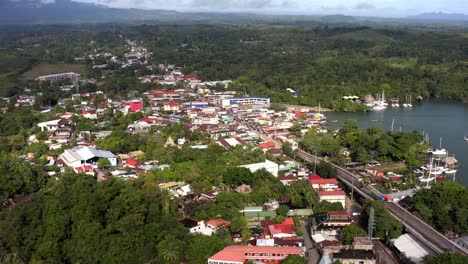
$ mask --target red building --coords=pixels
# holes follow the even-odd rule
[[[208,259],[208,264],[243,264],[251,261],[255,263],[274,264],[280,264],[282,260],[286,258],[290,255],[298,255],[303,256],[303,253],[301,249],[297,247],[284,247],[262,246],[254,246],[236,245],[232,245],[234,246],[229,246],[220,251]]]
[[[138,112],[142,110],[143,108],[143,101],[140,99],[136,99],[131,101],[130,102],[130,111],[133,112]]]

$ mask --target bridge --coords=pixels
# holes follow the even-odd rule
[[[405,226],[406,230],[422,242],[428,247],[438,254],[449,251],[456,252],[461,254],[468,255],[468,250],[460,246],[452,241],[423,221],[415,216],[404,208],[397,204],[389,202],[386,207],[390,214],[398,220]],[[373,187],[362,183],[358,179],[354,174],[349,171],[330,162],[299,149],[297,155],[306,161],[319,164],[319,163],[323,162],[327,163],[336,168],[337,173],[340,180],[362,196],[362,197],[374,200],[375,199],[380,199],[381,193]]]

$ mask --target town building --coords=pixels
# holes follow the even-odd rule
[[[91,165],[97,167],[97,163],[99,159],[104,158],[109,160],[111,166],[117,166],[117,158],[112,152],[103,150],[97,150],[96,148],[85,146],[79,146],[74,148],[65,150],[59,157],[68,167],[80,167],[84,165]]]
[[[66,80],[68,79],[74,81],[79,80],[81,76],[79,73],[69,72],[65,73],[63,73],[47,75],[39,76],[34,80],[39,81],[57,81]]]
[[[270,98],[268,97],[244,97],[240,98],[233,98],[223,99],[221,102],[221,107],[226,108],[230,107],[234,105],[261,105],[265,107],[270,107]]]
[[[203,221],[199,221],[196,226],[193,227],[189,229],[190,233],[192,234],[196,233],[201,234],[208,236],[210,236],[215,233],[215,232],[221,228],[225,228],[229,227],[230,223],[230,222],[223,219],[211,219],[213,220]]]
[[[336,190],[338,191],[320,191],[318,194],[319,202],[326,201],[333,203],[338,202],[342,204],[343,208],[345,208],[346,204],[346,194],[345,192],[341,190]]]
[[[283,247],[261,246],[253,246],[237,245],[233,245],[225,248],[214,255],[208,258],[208,264],[244,264],[249,261],[254,262],[252,263],[278,264],[290,255],[297,255],[302,256],[304,255],[301,249],[297,247]]]
[[[414,263],[418,264],[424,262],[423,259],[425,256],[430,254],[431,250],[427,248],[411,235],[409,234],[405,234],[393,240],[393,244],[396,249],[399,253],[404,254],[408,258]]]
[[[279,166],[277,163],[267,160],[264,161],[266,162],[242,165],[238,167],[243,167],[248,169],[252,172],[254,172],[261,169],[264,169],[269,172],[274,176],[276,177],[278,176]]]
[[[337,253],[333,253],[333,261],[335,262],[339,261],[339,263],[346,264],[353,264],[357,263],[364,264],[373,264],[377,263],[376,255],[374,251],[372,250],[364,250],[348,249],[344,249]]]
[[[130,112],[138,112],[143,110],[143,100],[141,99],[135,99],[130,101]]]

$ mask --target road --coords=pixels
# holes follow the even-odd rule
[[[467,255],[468,255],[468,250],[461,247],[450,240],[430,226],[397,204],[391,203],[387,203],[387,210],[406,227],[407,231],[411,233],[422,242],[437,253],[442,253],[448,251],[452,251]],[[317,163],[326,162],[335,167],[337,171],[339,178],[349,183],[353,183],[356,189],[365,194],[368,198],[375,199],[379,199],[377,190],[370,186],[365,185],[358,181],[356,177],[350,172],[334,164],[320,158],[314,156],[300,149],[298,153],[301,158],[307,161]]]
[[[314,246],[311,237],[309,225],[306,221],[301,221],[300,225],[303,232],[304,246],[306,248],[307,256],[307,260],[308,260],[307,264],[315,264],[319,263],[320,259],[320,255],[318,251]]]
[[[401,262],[400,261],[390,249],[386,246],[379,240],[373,240],[374,248],[377,254],[377,264],[398,264]]]

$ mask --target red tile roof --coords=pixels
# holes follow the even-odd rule
[[[301,249],[297,247],[283,247],[261,246],[254,246],[236,245],[232,245],[234,246],[229,246],[225,248],[209,258],[210,261],[216,261],[235,262],[244,263],[246,260],[246,254],[274,254],[297,255],[301,255],[303,254]],[[262,258],[259,255],[258,258]]]
[[[168,102],[164,105],[175,106],[179,106],[179,103],[172,101]]]
[[[270,148],[275,147],[275,143],[273,141],[269,141],[258,145],[259,148]]]
[[[310,174],[308,177],[309,180],[313,180],[322,179],[319,175],[315,174]]]
[[[319,194],[320,196],[324,196],[339,195],[345,195],[345,192],[340,190],[338,191],[320,191]]]
[[[133,166],[137,166],[139,164],[138,160],[132,159],[128,159],[125,161],[125,165]]]
[[[343,211],[345,210],[341,211],[329,211],[329,215],[334,216],[348,216],[348,215],[347,211]]]
[[[282,223],[284,225],[295,225],[294,220],[292,218],[288,217],[287,219],[286,217]]]
[[[228,227],[230,224],[230,222],[223,219],[212,219],[207,221],[206,224],[215,228],[224,227]]]
[[[278,234],[295,234],[295,230],[294,225],[278,224],[273,224],[275,225],[270,225],[268,226],[270,234],[273,236],[277,235]]]
[[[93,167],[89,165],[84,165],[86,166],[75,167],[75,170],[78,172],[88,172],[93,171]]]

